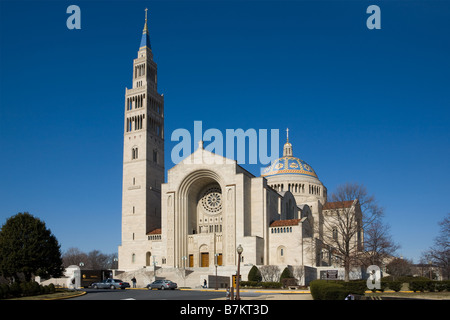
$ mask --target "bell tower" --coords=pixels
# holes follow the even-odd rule
[[[153,57],[147,20],[147,9],[145,9],[145,22],[137,57],[133,62],[132,89],[125,89],[125,102],[123,158],[122,229],[122,244],[119,248],[119,270],[132,270],[148,265],[151,253],[147,234],[152,231],[161,227],[161,185],[164,181],[164,96],[157,92],[157,64],[153,61]]]

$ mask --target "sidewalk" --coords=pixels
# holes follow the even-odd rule
[[[241,296],[241,300],[313,300],[309,290],[304,290],[272,290],[250,289],[240,289]],[[226,300],[226,289],[220,289],[216,290],[214,289],[181,289],[184,290],[189,290],[210,291],[223,292],[225,297],[214,299],[215,300]],[[244,293],[251,293],[258,294],[258,296],[248,296]]]

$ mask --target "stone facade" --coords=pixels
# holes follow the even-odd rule
[[[331,248],[323,255],[324,221],[329,218],[324,206],[332,207],[327,201],[327,190],[313,169],[304,161],[294,156],[292,144],[287,140],[283,150],[283,156],[264,169],[262,176],[254,176],[232,160],[205,150],[201,140],[196,151],[172,168],[167,171],[167,182],[164,181],[164,98],[157,91],[157,67],[153,59],[146,20],[138,56],[133,63],[133,89],[126,89],[123,172],[122,241],[119,251],[119,269],[130,274],[147,267],[156,273],[156,268],[177,274],[176,270],[196,270],[195,282],[212,273],[216,265],[219,273],[225,276],[234,272],[238,261],[237,246],[242,245],[241,265],[244,271],[255,265],[302,266],[311,275],[318,266],[332,266]],[[186,282],[185,274],[181,279]],[[356,201],[351,206],[357,207]]]

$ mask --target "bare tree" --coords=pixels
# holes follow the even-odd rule
[[[361,263],[366,267],[372,265],[376,265],[381,267],[387,260],[393,256],[400,246],[394,242],[390,233],[390,227],[382,222],[379,218],[367,226],[364,231],[364,251],[361,252],[360,257]]]
[[[305,275],[304,266],[293,266],[291,272],[294,278],[296,278],[300,284],[304,284],[304,277]]]
[[[280,270],[278,266],[272,265],[264,265],[259,268],[263,281],[268,282],[275,282],[279,281],[280,277]]]
[[[85,263],[87,260],[87,256],[85,253],[74,247],[70,247],[67,251],[66,250],[62,256],[63,262],[63,266],[67,268],[71,265],[75,265],[79,267],[80,263]]]
[[[450,276],[450,213],[439,223],[440,227],[440,232],[438,236],[434,239],[434,244],[429,250],[422,254],[423,260],[431,262],[435,266],[436,266],[441,270],[443,278],[448,280]]]
[[[64,268],[71,265],[75,265],[79,266],[83,269],[89,270],[99,270],[112,269],[117,268],[117,254],[104,254],[97,250],[93,250],[87,254],[81,251],[77,248],[72,247],[67,250],[62,256]]]
[[[382,216],[383,212],[382,208],[377,205],[374,196],[368,194],[365,186],[354,183],[347,183],[337,187],[335,192],[330,197],[330,201],[324,206],[323,229],[322,237],[324,248],[331,248],[332,253],[341,260],[345,270],[345,281],[349,281],[350,269],[354,266],[359,264],[358,258],[360,253],[363,249],[364,233],[364,229],[371,225],[377,219]]]
[[[405,259],[399,258],[395,258],[388,264],[386,269],[389,274],[395,279],[397,277],[404,276],[408,276],[412,274],[412,261]]]

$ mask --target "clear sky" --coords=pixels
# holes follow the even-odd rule
[[[385,209],[385,222],[390,225],[394,240],[401,245],[400,254],[417,262],[420,254],[430,246],[439,229],[437,224],[449,212],[450,106],[450,2],[446,1],[203,1],[7,1],[0,0],[0,225],[17,212],[27,211],[43,220],[59,240],[63,251],[73,246],[87,252],[96,249],[106,253],[115,253],[121,241],[121,211],[124,104],[125,87],[131,88],[133,58],[137,55],[144,22],[144,8],[149,7],[149,27],[154,59],[158,65],[158,91],[165,95],[166,170],[173,166],[169,154],[177,142],[170,141],[171,133],[179,127],[193,131],[194,120],[203,121],[203,129],[280,129],[280,152],[285,139],[284,129],[289,126],[294,154],[312,166],[330,193],[340,184],[347,182],[363,183]],[[81,8],[81,30],[68,30],[66,7],[75,3]],[[381,8],[381,30],[368,30],[366,8],[373,3]],[[259,175],[260,165],[242,165],[253,174]]]

